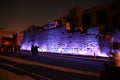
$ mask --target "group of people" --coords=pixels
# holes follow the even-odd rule
[[[38,46],[36,46],[32,45],[31,48],[32,56],[37,56],[38,52]]]

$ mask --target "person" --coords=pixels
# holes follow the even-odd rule
[[[31,47],[32,56],[36,55],[35,54],[35,47],[33,43]]]
[[[38,46],[33,47],[35,48],[35,56],[37,56],[38,52]]]

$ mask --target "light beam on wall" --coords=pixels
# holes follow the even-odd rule
[[[58,28],[49,30],[41,31],[41,32],[39,31],[27,32],[26,31],[25,36],[22,43],[21,49],[24,50],[29,50],[31,49],[31,45],[33,44],[38,46],[39,48],[37,49],[41,52],[45,52],[56,53],[61,54],[59,53],[66,54],[81,55],[92,56],[96,55],[97,56],[108,57],[107,52],[109,52],[109,45],[106,45],[103,50],[100,47],[99,41],[96,37],[98,31],[97,30],[99,29],[95,28],[89,29],[88,32],[90,35],[82,34],[75,32],[77,33],[71,34],[73,33],[68,33],[65,29],[64,27],[60,27],[62,28]]]

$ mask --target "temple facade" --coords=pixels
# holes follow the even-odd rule
[[[120,30],[120,15],[119,17],[120,11],[120,7],[118,3],[116,2],[115,2],[116,0],[114,1],[112,1],[114,2],[104,4],[94,7],[84,10],[83,10],[81,6],[76,7],[70,10],[69,11],[68,15],[66,17],[66,21],[68,21],[72,24],[70,25],[85,26],[89,28],[90,27],[103,26],[109,31],[114,30],[112,29],[116,29]]]

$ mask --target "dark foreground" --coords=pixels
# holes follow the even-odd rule
[[[74,57],[74,58],[67,57],[61,56],[55,56],[45,55],[41,53],[40,52],[38,56],[31,57],[31,53],[28,52],[27,54],[25,53],[18,53],[14,54],[10,53],[0,53],[0,80],[101,80],[101,74],[105,74],[106,69],[104,65],[105,62],[106,64],[106,61],[100,61],[96,60],[79,58],[79,59]]]

